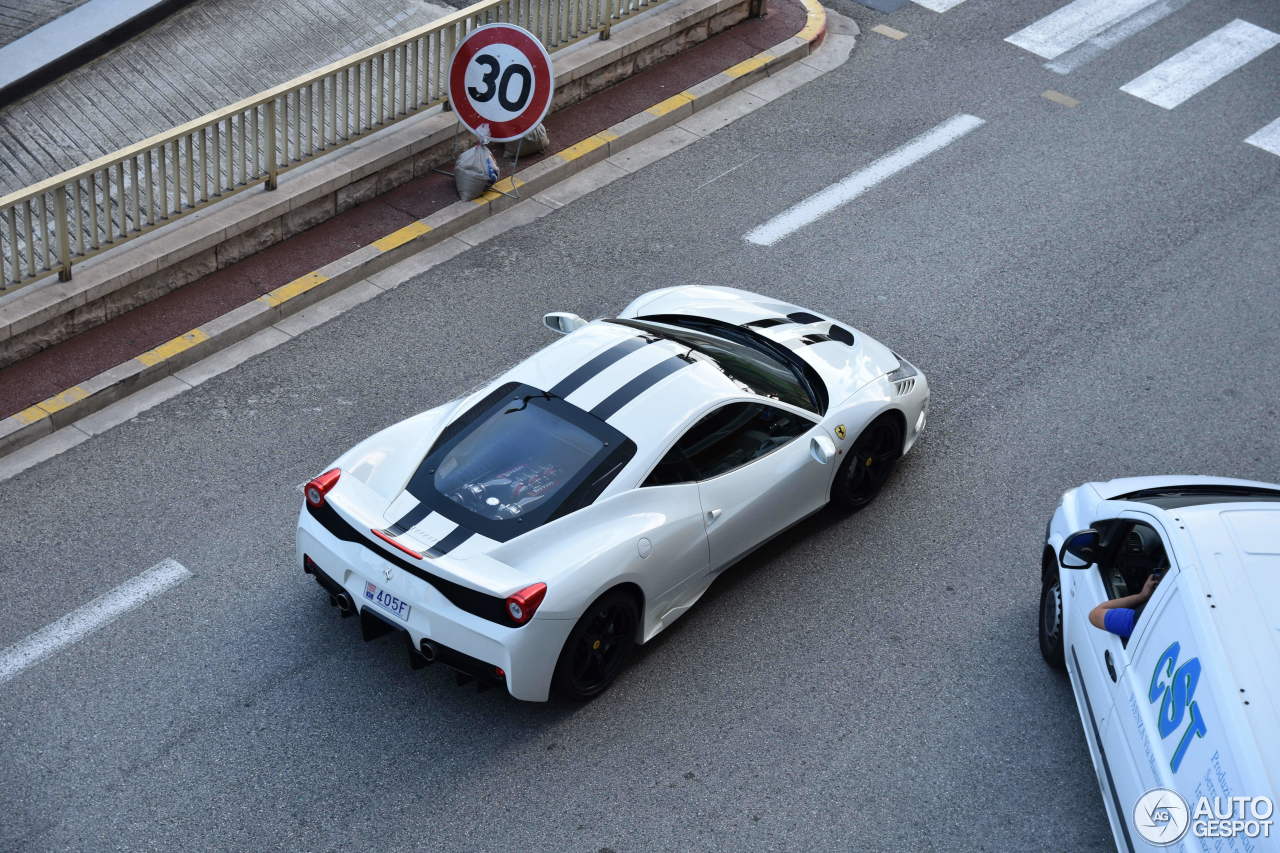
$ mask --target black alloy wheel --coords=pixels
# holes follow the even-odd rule
[[[634,648],[639,619],[638,609],[633,597],[620,589],[605,595],[592,604],[579,620],[566,642],[556,666],[553,682],[554,691],[564,698],[581,701],[600,694],[610,685],[625,665]]]
[[[832,502],[847,512],[855,512],[869,505],[879,493],[901,455],[903,436],[897,420],[892,417],[881,417],[866,428],[850,448],[836,476],[832,491]]]
[[[1040,649],[1043,657],[1048,664],[1058,670],[1065,670],[1065,654],[1063,628],[1063,611],[1059,575],[1055,572],[1043,581],[1040,599],[1039,629],[1038,633]]]

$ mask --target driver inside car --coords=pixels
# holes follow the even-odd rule
[[[1127,640],[1133,632],[1138,616],[1142,608],[1150,598],[1163,575],[1163,571],[1153,571],[1146,579],[1140,591],[1135,594],[1104,601],[1091,610],[1088,617],[1091,624]]]

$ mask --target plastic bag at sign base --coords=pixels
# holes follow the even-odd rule
[[[497,180],[499,172],[495,158],[483,142],[477,142],[458,157],[454,167],[455,186],[462,200],[472,200],[480,196]]]
[[[504,152],[507,157],[516,157],[517,153],[522,156],[540,153],[548,148],[550,142],[548,133],[544,125],[540,123],[531,130],[522,138],[506,142]]]

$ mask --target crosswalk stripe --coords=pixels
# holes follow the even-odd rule
[[[941,13],[948,11],[964,2],[964,0],[912,0],[915,4],[930,10]]]
[[[1159,0],[1075,0],[1008,37],[1004,40],[1046,59],[1053,59],[1149,6],[1153,5]]]
[[[1044,63],[1044,67],[1059,74],[1067,74],[1098,57],[1113,47],[1187,5],[1192,0],[1158,0],[1129,17],[1101,31],[1075,47]]]
[[[1252,145],[1276,155],[1280,156],[1280,118],[1277,118],[1245,139],[1246,143]]]
[[[1263,53],[1280,42],[1280,35],[1237,18],[1218,30],[1203,38],[1121,87],[1123,91],[1166,109],[1172,109]]]

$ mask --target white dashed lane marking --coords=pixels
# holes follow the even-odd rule
[[[129,611],[190,577],[191,572],[175,560],[167,559],[137,576],[44,627],[0,653],[0,685],[5,683],[45,658],[93,633]]]
[[[789,235],[851,201],[888,178],[966,135],[985,123],[983,119],[968,114],[961,114],[951,118],[856,172],[797,204],[770,220],[748,232],[743,238],[748,242],[763,246],[773,245]]]

